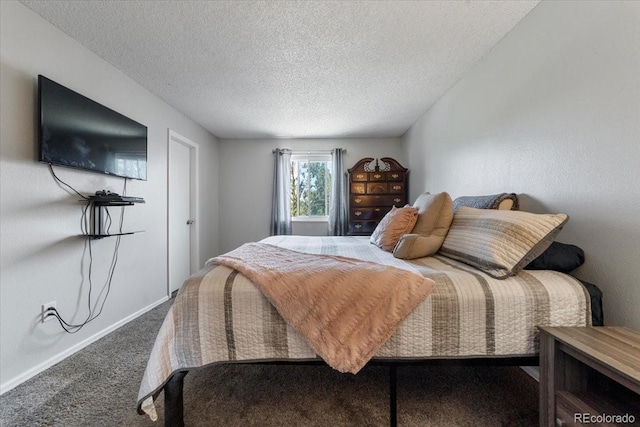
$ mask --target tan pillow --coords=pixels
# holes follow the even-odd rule
[[[462,206],[457,210],[447,236],[440,250],[440,254],[473,266],[496,278],[501,279],[515,275],[547,249],[568,219],[567,214],[537,214],[520,211],[484,209],[477,209]]]
[[[453,204],[450,196],[445,192],[437,194],[423,193],[416,201],[413,206],[418,209],[418,218],[416,224],[411,232],[411,234],[401,237],[393,252],[395,257],[403,259],[413,259],[433,255],[438,251],[446,236],[453,219]]]
[[[385,216],[378,225],[370,237],[370,242],[378,246],[385,251],[392,251],[396,245],[401,236],[411,231],[415,225],[418,215],[418,208],[410,207],[397,208],[394,206]]]
[[[512,210],[512,209],[514,205],[514,200],[509,198],[506,198],[500,202],[497,209],[500,210]]]
[[[438,243],[434,243],[433,236],[422,236],[418,234],[404,234],[400,239],[393,250],[394,257],[402,259],[414,259],[432,255],[438,251],[442,242]]]

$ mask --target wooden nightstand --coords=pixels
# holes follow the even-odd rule
[[[540,427],[587,425],[591,426],[640,425],[640,333],[621,327],[542,327],[540,337]]]

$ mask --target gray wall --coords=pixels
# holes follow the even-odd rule
[[[0,390],[5,391],[163,300],[167,295],[167,128],[172,129],[199,144],[201,157],[201,262],[217,254],[217,141],[213,136],[21,4],[2,1],[0,5],[0,94],[0,186],[0,256],[1,265],[0,294]],[[80,232],[81,205],[77,196],[68,194],[55,183],[45,164],[36,162],[37,128],[37,74],[42,74],[148,126],[149,161],[148,181],[129,181],[128,194],[145,197],[147,204],[126,208],[125,229],[147,231],[122,238],[111,291],[101,316],[75,335],[64,334],[57,322],[39,323],[41,304],[55,300],[60,311],[68,320],[79,322],[86,316],[88,254],[85,239],[77,236]],[[82,193],[92,193],[100,189],[122,192],[123,179],[63,168],[57,168],[58,175]],[[94,299],[104,285],[116,239],[109,238],[92,243]]]
[[[605,318],[608,324],[640,328],[640,171],[640,2],[542,2],[501,41],[494,49],[413,125],[403,138],[403,147],[409,160],[411,192],[414,198],[422,188],[432,191],[448,191],[452,196],[515,192],[522,194],[522,209],[535,212],[566,212],[571,218],[557,240],[578,244],[586,251],[587,262],[575,274],[580,278],[598,284],[604,292]]]
[[[347,149],[344,159],[346,169],[350,168],[360,159],[366,157],[393,157],[405,166],[406,159],[401,149],[400,138],[363,138],[361,139],[291,139],[241,140],[220,140],[220,156],[223,160],[220,164],[220,222],[222,226],[220,230],[220,251],[225,252],[231,250],[246,242],[257,241],[269,235],[272,203],[273,169],[273,157],[272,150],[277,147],[298,150],[328,150],[339,147]],[[293,230],[294,234],[313,235],[326,234],[327,222],[306,224],[294,223]]]

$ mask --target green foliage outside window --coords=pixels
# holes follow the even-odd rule
[[[315,160],[301,159],[291,161],[290,177],[291,181],[291,217],[329,216],[331,185],[331,161],[321,161]]]

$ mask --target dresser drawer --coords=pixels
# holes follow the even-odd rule
[[[386,174],[383,172],[370,172],[369,175],[369,181],[385,181],[386,179]]]
[[[370,235],[375,229],[378,223],[377,221],[349,221],[349,234],[354,235]]]
[[[362,182],[364,183],[351,183],[350,186],[350,190],[352,194],[366,194],[366,186],[369,184]]]
[[[351,208],[350,213],[349,219],[354,220],[381,220],[384,216],[384,215],[390,211],[390,207],[367,207],[363,208]]]
[[[389,207],[394,206],[400,207],[404,206],[406,200],[404,195],[350,195],[350,205],[352,208],[359,207],[380,207],[385,206]]]
[[[370,182],[366,184],[366,193],[369,194],[384,194],[389,193],[389,187],[387,182]]]
[[[405,192],[405,187],[404,183],[400,182],[392,182],[388,183],[388,192],[394,194],[399,194],[403,195]]]
[[[368,174],[365,172],[357,172],[359,173],[354,173],[350,175],[351,177],[351,181],[354,182],[366,182],[368,179]]]
[[[403,181],[404,177],[404,173],[400,172],[387,172],[386,175],[386,179],[389,181]]]

